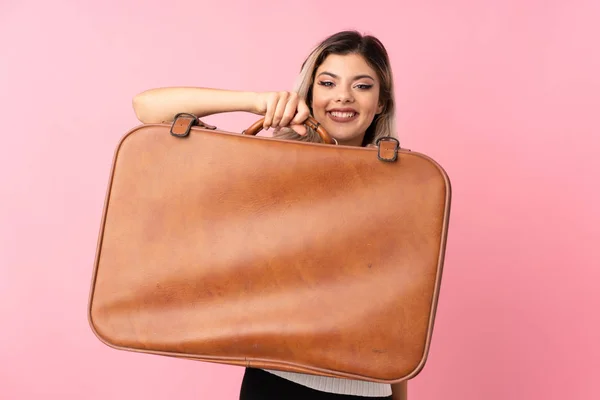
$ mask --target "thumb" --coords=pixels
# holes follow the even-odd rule
[[[303,124],[294,124],[290,126],[293,130],[302,136],[306,135],[307,131],[307,129],[305,125]]]

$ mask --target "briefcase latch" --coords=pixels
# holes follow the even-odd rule
[[[400,147],[398,139],[393,137],[387,136],[377,139],[376,143],[378,150],[378,159],[382,161],[391,162],[395,162],[398,157],[398,151]]]
[[[184,137],[188,136],[192,127],[197,125],[203,128],[211,130],[215,130],[216,126],[209,125],[203,122],[194,115],[189,113],[178,113],[174,118],[170,131],[171,135],[178,137]]]

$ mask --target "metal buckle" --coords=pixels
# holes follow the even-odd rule
[[[375,143],[378,148],[378,159],[382,161],[391,162],[395,162],[398,157],[398,151],[400,147],[399,140],[393,137],[387,136],[378,138]],[[381,141],[386,142],[392,142],[395,144],[391,149],[388,145],[382,148]],[[390,155],[383,155],[382,151],[387,153],[390,152],[394,152]]]
[[[174,118],[172,125],[171,124],[170,134],[177,137],[185,137],[189,135],[190,131],[193,126],[198,125],[198,119],[195,115],[188,113],[178,113]],[[183,124],[179,123],[183,120],[187,120],[188,122],[187,124]]]

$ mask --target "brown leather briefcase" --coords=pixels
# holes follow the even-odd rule
[[[261,126],[261,120],[241,134],[216,130],[188,114],[179,114],[172,124],[145,124],[131,130],[122,138],[115,152],[101,224],[89,302],[89,321],[96,336],[112,348],[213,362],[395,384],[418,375],[425,363],[431,340],[442,274],[452,189],[445,170],[428,156],[400,148],[397,139],[383,138],[373,148],[338,146],[312,118],[305,123],[320,133],[321,144],[255,136]]]

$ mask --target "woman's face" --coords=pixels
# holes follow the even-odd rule
[[[381,113],[383,106],[379,103],[380,83],[376,73],[366,62],[362,56],[357,54],[339,55],[333,55],[328,56],[316,71],[312,94],[312,105],[314,117],[325,129],[332,136],[342,145],[361,145],[366,131],[377,114]]]

